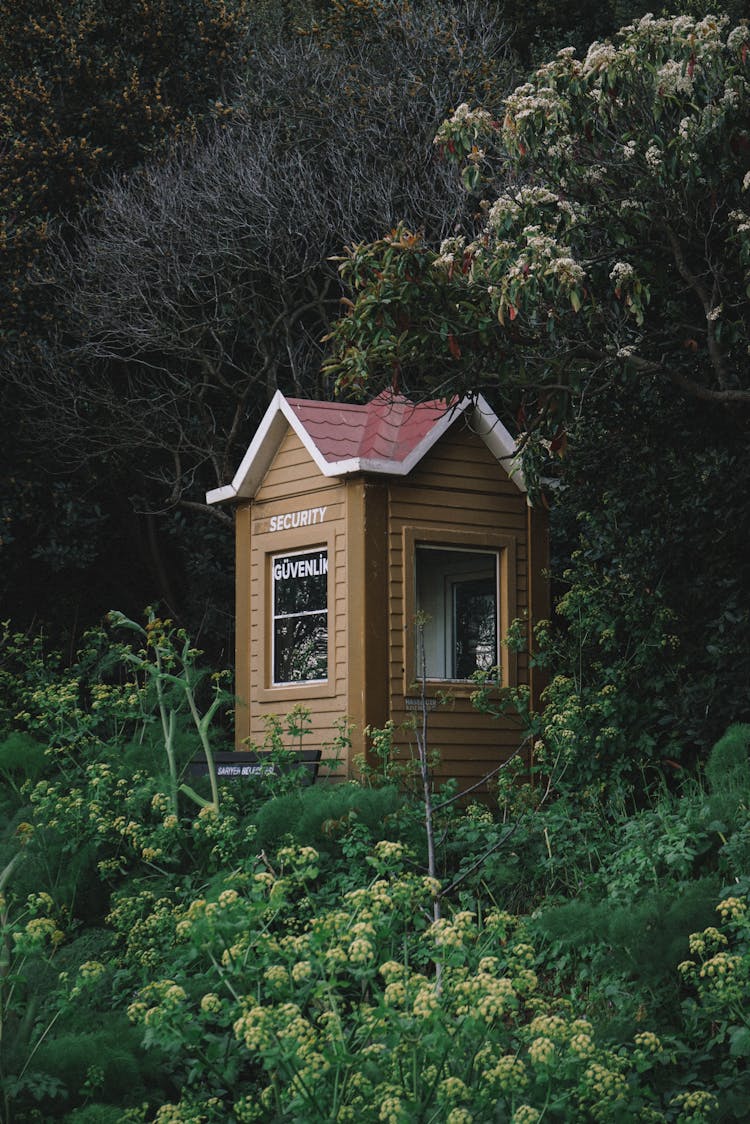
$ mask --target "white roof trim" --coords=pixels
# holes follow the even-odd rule
[[[514,440],[481,395],[475,399],[467,397],[445,411],[404,461],[376,458],[351,458],[332,462],[326,460],[282,393],[277,390],[230,484],[207,492],[206,500],[210,505],[238,498],[252,498],[276,454],[288,424],[297,435],[321,473],[327,477],[350,475],[361,472],[400,476],[408,475],[450,427],[458,416],[469,411],[469,423],[498,461],[512,462],[517,454]],[[520,467],[508,463],[503,465],[513,482],[525,493],[526,487]]]

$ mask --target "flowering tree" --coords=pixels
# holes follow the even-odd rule
[[[470,233],[444,240],[438,252],[401,226],[375,244],[350,248],[340,267],[356,296],[346,317],[336,325],[328,368],[342,390],[361,392],[367,383],[399,380],[410,390],[449,393],[486,387],[523,407],[522,424],[552,438],[585,394],[611,393],[632,374],[673,384],[685,395],[736,407],[750,404],[748,367],[750,271],[750,28],[744,23],[729,30],[726,17],[655,19],[650,15],[620,30],[613,42],[594,42],[582,61],[567,47],[508,97],[500,118],[462,104],[439,130],[435,143],[445,158],[459,162],[464,185],[477,199],[476,225]]]

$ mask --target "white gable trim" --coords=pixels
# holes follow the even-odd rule
[[[467,397],[445,411],[404,461],[381,458],[352,458],[331,462],[326,460],[294,411],[281,392],[277,390],[246,453],[230,484],[205,493],[207,503],[212,504],[239,498],[253,498],[276,453],[288,426],[295,432],[321,473],[327,477],[350,475],[361,472],[400,476],[407,476],[445,433],[460,414],[467,413],[470,426],[480,436],[491,453],[503,466],[519,489],[525,492],[526,487],[520,466],[512,465],[517,453],[513,438],[482,396],[475,399]]]

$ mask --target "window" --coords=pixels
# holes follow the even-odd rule
[[[312,550],[275,555],[271,560],[272,608],[272,682],[274,686],[294,683],[324,681],[328,675],[328,554],[326,547]]]
[[[425,615],[424,634],[424,653],[427,677],[433,679],[469,679],[476,670],[486,670],[498,664],[498,555],[496,551],[484,551],[417,544],[415,549],[416,591],[417,610]],[[422,675],[420,645],[416,644],[417,676]]]

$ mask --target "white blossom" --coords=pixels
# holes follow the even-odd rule
[[[727,47],[731,50],[739,50],[745,43],[750,44],[750,28],[746,23],[735,27],[730,33],[727,39]]]
[[[583,67],[583,73],[586,74],[598,73],[607,68],[616,60],[617,54],[616,48],[610,43],[603,43],[595,41],[589,47]]]
[[[689,95],[693,87],[693,79],[688,72],[687,67],[676,60],[670,59],[657,71],[657,78],[659,93],[665,96],[683,93]]]
[[[609,275],[610,280],[612,280],[616,287],[619,287],[635,278],[635,268],[629,263],[618,260],[613,267]]]
[[[582,266],[571,258],[566,256],[552,259],[549,263],[546,273],[553,275],[557,279],[559,283],[572,287],[582,284],[586,277],[586,273]]]

